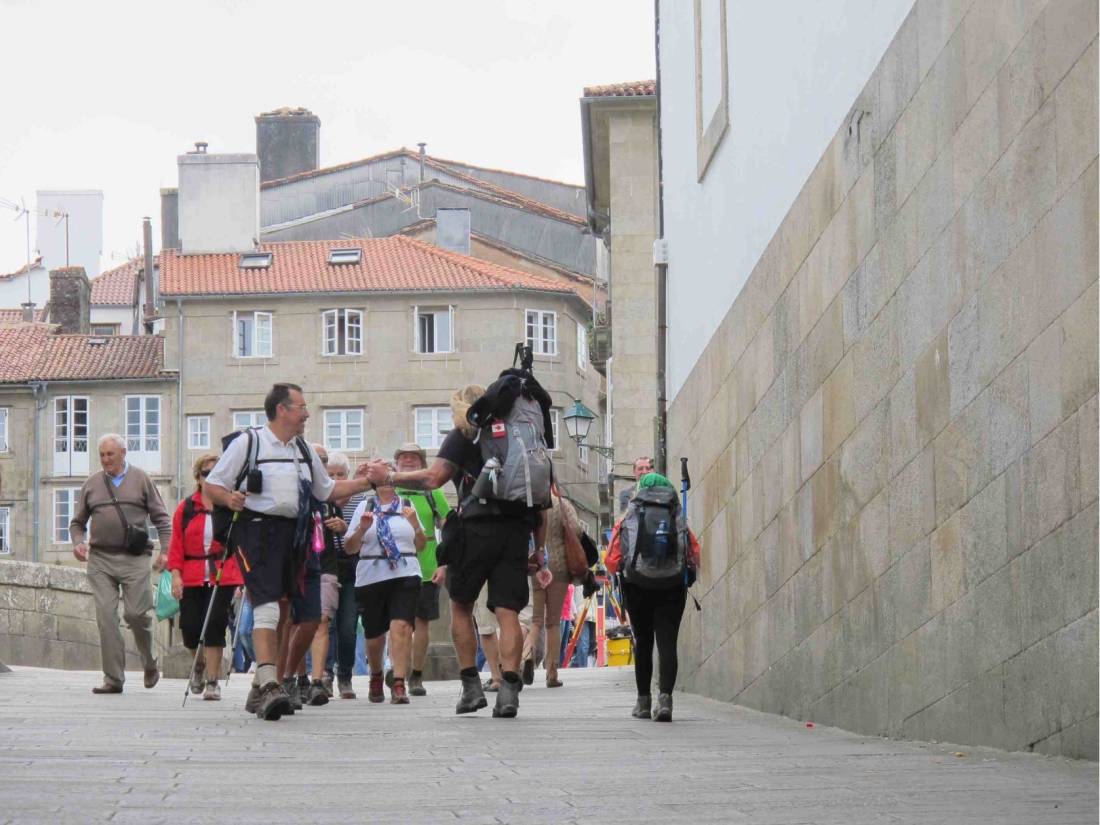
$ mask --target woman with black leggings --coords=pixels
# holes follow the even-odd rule
[[[637,517],[635,508],[631,507],[615,527],[606,561],[607,570],[613,574],[624,568],[623,595],[635,641],[635,674],[638,696],[632,715],[637,718],[652,718],[657,721],[668,722],[672,717],[672,696],[678,669],[677,640],[687,594],[687,578],[684,574],[662,588],[630,581],[629,569],[636,546],[631,546],[633,539],[624,536],[624,521]],[[700,548],[695,536],[676,518],[688,540],[684,555],[686,568],[698,570]],[[651,693],[654,642],[658,650],[659,664],[657,708],[652,708]],[[639,489],[654,487],[673,487],[663,475],[651,473],[639,480]]]

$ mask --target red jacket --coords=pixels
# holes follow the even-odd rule
[[[610,574],[618,573],[622,560],[621,534],[622,518],[614,526],[613,531],[605,561],[605,566]],[[689,568],[698,571],[701,558],[701,549],[698,541],[694,534],[688,528],[689,544],[685,557],[686,564]]]
[[[171,537],[169,546],[167,568],[171,571],[180,570],[184,587],[201,586],[204,582],[204,571],[208,563],[204,549],[204,530],[208,512],[203,505],[200,492],[196,491],[190,498],[181,501],[173,517]],[[243,585],[243,580],[235,557],[231,556],[225,565],[220,581],[220,585]],[[213,561],[215,568],[219,567],[224,546],[215,540],[211,544],[209,553],[214,556]],[[184,530],[183,526],[184,510],[188,500],[194,504],[194,514]]]

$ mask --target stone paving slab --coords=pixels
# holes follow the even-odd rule
[[[0,678],[0,823],[170,823],[384,822],[477,824],[484,823],[751,823],[758,825],[913,823],[1076,825],[1097,822],[1097,764],[1049,757],[946,745],[882,740],[802,723],[678,693],[673,725],[631,719],[633,676],[629,669],[563,671],[564,689],[546,690],[539,679],[521,694],[520,717],[494,721],[487,710],[462,718],[453,713],[458,683],[429,683],[429,696],[404,707],[338,700],[271,724],[243,714],[249,676],[234,675],[219,704],[190,700],[182,709],[183,680],[164,680],[152,691],[143,690],[137,673],[122,696],[92,696],[96,673],[17,668]]]

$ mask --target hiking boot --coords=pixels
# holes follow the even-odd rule
[[[492,714],[494,718],[513,718],[517,715],[519,703],[519,693],[522,687],[521,682],[511,682],[502,680]]]
[[[355,699],[356,695],[352,687],[351,678],[347,679],[337,679],[337,689],[341,699]]]
[[[201,660],[195,662],[193,672],[189,684],[190,694],[197,695],[203,692],[205,684],[204,672],[205,670],[205,662]]]
[[[153,668],[144,670],[144,686],[147,690],[153,688],[159,682],[160,676],[159,666],[156,663]]]
[[[405,680],[399,677],[394,679],[394,683],[391,689],[391,695],[390,704],[409,704],[410,700],[406,690]]]
[[[221,697],[220,685],[217,680],[208,680],[203,693],[203,701],[220,701]]]
[[[394,671],[392,668],[385,671],[385,676],[384,680],[386,688],[393,689],[395,678]]]
[[[671,694],[665,693],[659,693],[657,700],[657,706],[653,711],[653,720],[661,722],[670,722],[672,718],[672,709],[673,703]]]
[[[307,703],[312,706],[322,706],[328,703],[329,699],[329,695],[320,681],[314,681],[310,687],[307,696]]]
[[[293,711],[291,701],[285,688],[277,682],[270,682],[259,689],[260,695],[256,713],[257,718],[269,721],[276,721],[285,715],[291,715]]]
[[[104,694],[121,694],[124,688],[120,685],[116,685],[105,681],[102,685],[94,687],[92,689],[93,694],[101,695]]]
[[[384,678],[382,674],[374,674],[372,673],[369,678],[368,700],[373,703],[380,703],[384,701],[385,697],[383,686],[384,682]]]
[[[322,676],[321,685],[325,690],[329,699],[334,698],[333,687],[333,675],[330,673],[326,673]]]
[[[487,707],[488,703],[486,699],[480,677],[476,675],[468,677],[461,677],[461,691],[460,698],[456,706],[456,714],[470,713],[482,708]]]
[[[639,695],[631,715],[636,718],[643,719],[649,719],[651,714],[651,695],[647,694],[643,695]]]
[[[412,674],[408,681],[408,693],[413,696],[426,696],[427,692],[423,685],[423,680],[422,675]]]
[[[245,709],[247,713],[254,714],[258,709],[261,696],[260,688],[257,684],[253,683],[250,688],[245,704]]]
[[[484,692],[497,692],[499,688],[499,684],[498,684],[491,679],[493,678],[489,678],[484,680],[482,687]]]
[[[532,685],[534,680],[535,664],[533,659],[529,659],[524,661],[522,669],[522,680],[523,684],[528,686]]]
[[[295,675],[284,680],[282,687],[290,703],[291,712],[301,710],[303,706],[298,680]]]

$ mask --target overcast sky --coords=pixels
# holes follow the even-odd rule
[[[267,0],[160,2],[0,0],[0,52],[3,56],[0,198],[32,205],[37,189],[101,189],[104,193],[103,270],[117,264],[137,247],[142,215],[151,215],[159,238],[159,187],[177,185],[176,157],[201,138],[212,152],[255,151],[255,114],[282,106],[306,106],[321,118],[321,164],[327,166],[424,140],[437,156],[584,183],[578,99],[585,85],[650,78],[654,75],[653,0],[429,0],[348,2]],[[25,235],[14,211],[0,209],[0,273],[25,263]]]

